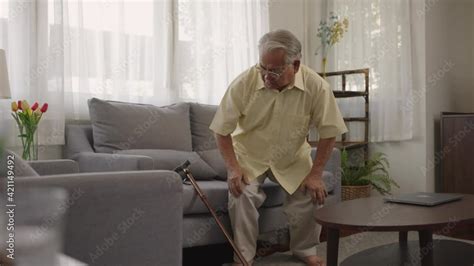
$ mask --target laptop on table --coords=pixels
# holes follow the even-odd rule
[[[448,193],[437,193],[419,192],[414,193],[409,193],[390,196],[383,199],[387,202],[400,203],[427,206],[434,206],[458,200],[460,200],[463,196],[462,194]]]

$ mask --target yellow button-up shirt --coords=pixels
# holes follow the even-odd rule
[[[295,76],[295,81],[281,91],[265,88],[260,74],[255,65],[241,74],[231,83],[220,104],[210,127],[212,131],[221,135],[231,134],[237,159],[245,175],[252,181],[270,168],[277,180],[286,191],[291,194],[297,189],[312,168],[311,148],[306,139],[310,126],[316,126],[320,138],[328,138],[337,136],[347,131],[346,127],[329,84],[316,73],[302,64]]]

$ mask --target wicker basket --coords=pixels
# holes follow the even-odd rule
[[[350,200],[360,198],[366,197],[370,197],[370,195],[371,185],[366,185],[364,186],[342,186],[342,201]]]

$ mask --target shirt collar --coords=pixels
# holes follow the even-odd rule
[[[302,66],[300,65],[299,69],[295,76],[295,84],[294,86],[299,89],[303,91],[305,90],[303,78],[302,71]]]
[[[300,67],[298,71],[295,76],[294,86],[288,86],[291,88],[295,87],[303,91],[305,90],[304,85],[302,73],[302,68],[300,64]],[[265,88],[264,83],[260,75],[256,69],[257,73],[257,84],[256,89],[259,90]]]

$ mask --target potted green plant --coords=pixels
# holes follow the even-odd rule
[[[371,189],[375,189],[382,195],[390,194],[393,185],[399,188],[399,185],[390,177],[388,172],[389,164],[385,154],[381,153],[376,153],[369,159],[361,163],[355,165],[350,163],[348,152],[344,149],[341,154],[342,190],[342,200],[347,200],[370,196]]]

